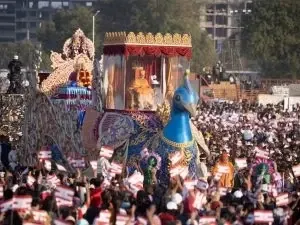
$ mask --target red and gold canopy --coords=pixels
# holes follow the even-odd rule
[[[111,32],[105,34],[104,47],[104,55],[125,55],[126,57],[131,56],[136,56],[153,55],[158,57],[163,55],[168,57],[179,56],[185,57],[189,59],[192,57],[192,49],[191,36],[187,34],[182,35],[177,33],[173,35],[168,33],[164,35],[160,33],[155,34],[149,33],[145,34],[141,32],[137,34],[131,32],[127,34],[126,32]]]

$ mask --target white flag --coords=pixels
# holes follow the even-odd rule
[[[257,148],[255,150],[256,156],[255,154],[256,157],[265,159],[269,159],[269,152],[262,150],[261,150]]]
[[[289,195],[288,193],[284,193],[279,195],[276,197],[276,205],[277,207],[282,206],[284,206],[289,204]]]
[[[210,224],[208,225],[215,224],[216,224],[216,218],[214,217],[206,216],[204,217],[200,217],[199,221],[199,225],[205,225]]]
[[[197,183],[197,181],[195,180],[185,180],[184,182],[184,186],[189,190],[193,190],[195,187]]]
[[[10,199],[10,200],[3,202],[0,204],[0,209],[3,214],[5,212],[12,209],[13,205],[13,199]]]
[[[56,204],[58,208],[59,206],[59,208],[63,206],[65,206],[69,207],[73,206],[73,200],[68,199],[68,200],[62,198],[57,196],[55,196]]]
[[[48,150],[43,150],[45,151],[40,151],[38,154],[38,159],[42,160],[51,159],[52,157],[52,152]]]
[[[21,210],[24,209],[31,209],[32,200],[32,196],[15,196],[13,199],[13,209]]]
[[[61,165],[56,163],[57,169],[60,171],[67,172],[67,171],[65,167]]]
[[[54,225],[68,225],[70,224],[62,220],[55,219],[54,221]]]
[[[67,187],[61,186],[57,186],[56,189],[55,193],[55,197],[59,197],[66,200],[72,201],[74,196],[74,190],[71,189]]]
[[[116,225],[126,225],[127,223],[130,219],[130,217],[125,215],[117,215],[116,221]]]
[[[295,176],[296,177],[300,177],[300,163],[299,165],[292,167],[293,172]]]
[[[101,225],[99,224],[104,225],[108,225],[110,223],[111,213],[107,210],[103,211],[100,211],[100,215],[98,219],[97,217],[96,224],[99,225],[97,224]]]
[[[85,160],[83,159],[75,159],[71,160],[71,165],[75,168],[84,168],[85,166]]]
[[[30,176],[28,176],[27,179],[27,184],[30,186],[32,186],[36,180],[35,179],[34,177]]]
[[[255,223],[270,223],[274,221],[273,211],[272,213],[272,211],[264,210],[255,210],[254,213],[254,219]]]
[[[0,185],[0,199],[4,198],[3,197],[4,189],[2,185]]]
[[[238,168],[240,169],[247,168],[248,164],[247,166],[247,159],[243,158],[238,158],[234,160],[236,161],[235,162]]]

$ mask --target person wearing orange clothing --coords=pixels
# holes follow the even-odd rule
[[[219,187],[232,188],[234,184],[234,168],[233,164],[229,161],[229,159],[228,155],[226,151],[223,151],[223,152],[220,157],[220,158],[215,165],[212,170],[212,175],[215,177],[220,177],[219,182]]]

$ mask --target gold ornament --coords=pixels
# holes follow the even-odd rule
[[[160,33],[155,34],[149,33],[145,34],[141,32],[137,34],[136,34],[132,32],[127,33],[125,32],[109,32],[105,34],[104,46],[115,45],[143,45],[160,46],[158,45],[167,46],[190,47],[192,47],[192,43],[191,36],[187,34],[179,35],[181,34],[176,33],[173,35],[169,33],[168,33],[164,35]]]

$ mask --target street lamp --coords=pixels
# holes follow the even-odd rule
[[[93,45],[94,44],[95,38],[95,18],[98,14],[99,12],[100,14],[100,10],[97,10],[95,14],[93,16],[93,29],[92,27],[93,31],[93,32],[92,36],[94,37],[92,37],[93,41]]]

